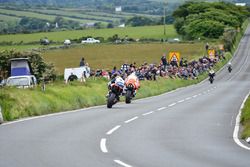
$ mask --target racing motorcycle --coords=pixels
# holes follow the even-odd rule
[[[113,105],[117,103],[120,99],[119,95],[120,96],[122,94],[124,85],[124,80],[123,82],[121,81],[116,81],[116,82],[111,84],[109,90],[110,88],[109,93],[107,99],[107,108],[112,108]]]

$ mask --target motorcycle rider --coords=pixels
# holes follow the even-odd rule
[[[211,77],[208,79],[213,80],[214,79],[215,73],[213,69],[212,68],[209,72],[208,76]]]
[[[125,84],[126,86],[130,84],[132,84],[133,85],[135,90],[133,96],[135,96],[137,91],[140,87],[140,83],[138,78],[135,73],[135,72],[131,73],[125,80]]]
[[[124,86],[124,79],[123,81],[122,77],[119,76],[118,73],[115,73],[112,77],[111,81],[108,83],[108,90],[109,90],[107,95],[105,96],[108,97],[111,89],[112,84],[115,84],[120,87],[121,90],[123,90]],[[120,98],[119,97],[123,91],[121,91],[121,93],[117,95],[117,99],[119,102]]]
[[[232,65],[230,61],[228,63],[228,71],[231,72],[232,70]]]

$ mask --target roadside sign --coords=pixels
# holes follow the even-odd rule
[[[180,52],[170,52],[169,55],[168,60],[169,62],[176,61],[179,65],[180,59],[180,55],[181,57]]]
[[[210,49],[209,51],[208,49],[208,55],[210,59],[215,59],[215,50],[214,49]]]

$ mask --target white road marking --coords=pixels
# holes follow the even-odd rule
[[[119,160],[115,160],[113,161],[120,165],[126,167],[132,167],[132,166],[125,163]]]
[[[246,142],[250,143],[250,137],[246,139]]]
[[[181,103],[185,101],[184,98],[183,100],[179,100],[178,103]]]
[[[215,85],[214,89],[218,88],[216,87]]]
[[[152,112],[149,112],[142,114],[144,116],[149,115],[154,113],[154,111],[150,111]]]
[[[240,121],[242,109],[244,108],[244,105],[247,99],[250,94],[250,91],[247,96],[245,98],[240,108],[239,113],[236,118],[235,128],[234,129],[233,138],[236,144],[237,144],[241,147],[245,149],[250,150],[250,148],[241,143],[239,137],[238,139],[238,135],[240,127]]]
[[[118,125],[116,126],[105,134],[110,135],[121,127],[121,125]]]
[[[173,103],[167,106],[171,107],[175,105],[177,104],[175,103]]]
[[[138,119],[137,115],[136,117],[130,119],[124,122],[125,123],[129,123],[137,119]]]
[[[199,93],[198,96],[201,96],[203,94]]]
[[[159,111],[166,109],[166,107],[161,107],[163,108],[156,109]]]
[[[191,96],[194,98],[195,98],[199,95],[193,95],[195,96]]]
[[[188,97],[184,100],[190,100],[191,98],[192,97]]]
[[[104,153],[107,153],[108,151],[106,145],[106,138],[102,138],[100,144],[101,151]]]

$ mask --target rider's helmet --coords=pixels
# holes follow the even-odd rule
[[[215,73],[213,69],[212,69],[208,72],[212,74],[213,73]]]

